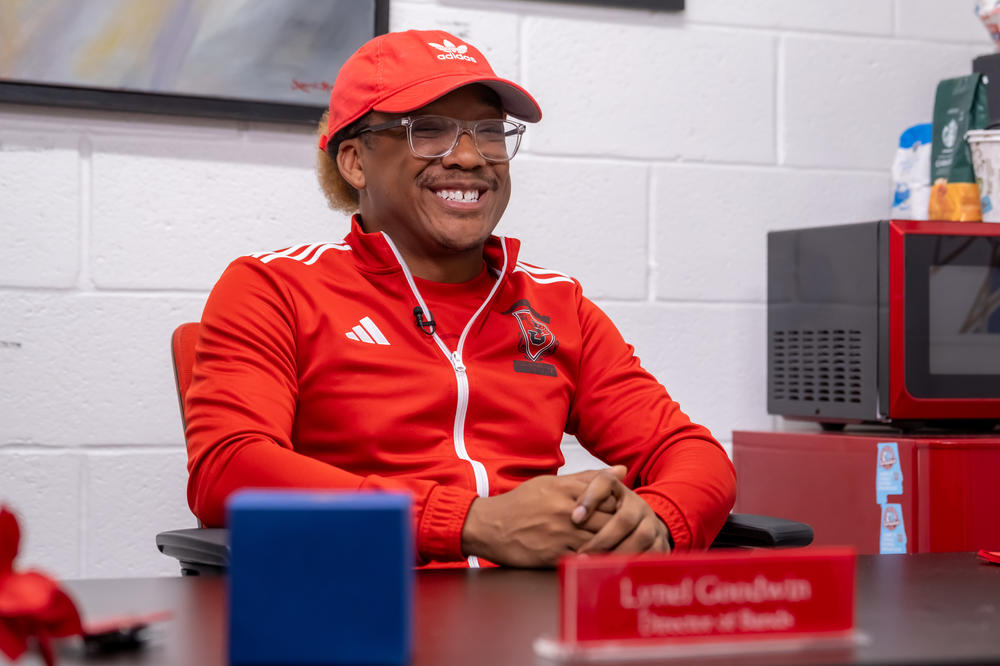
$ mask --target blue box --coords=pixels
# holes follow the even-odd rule
[[[228,502],[231,554],[229,573],[229,659],[232,664],[402,664],[410,659],[412,640],[414,563],[410,497],[404,494],[367,492],[241,491]]]

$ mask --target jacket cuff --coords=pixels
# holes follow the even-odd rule
[[[464,559],[461,542],[462,529],[471,504],[479,496],[473,491],[466,489],[436,485],[431,490],[424,507],[418,528],[417,547],[420,558],[424,561],[456,561]]]
[[[691,550],[692,542],[691,530],[683,516],[674,503],[657,493],[639,489],[634,491],[645,501],[667,526],[673,543],[672,550],[678,552],[683,552]]]

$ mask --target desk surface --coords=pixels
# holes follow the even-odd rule
[[[983,564],[972,553],[938,553],[900,556],[858,556],[857,627],[870,637],[868,644],[834,651],[701,660],[698,664],[889,663],[929,664],[1000,663],[1000,566]],[[473,571],[431,571],[417,573],[414,666],[551,664],[533,655],[532,641],[541,634],[555,635],[557,623],[557,578],[554,572],[501,569]],[[161,635],[141,652],[87,660],[64,648],[60,664],[86,664],[206,666],[226,664],[225,578],[190,578],[127,579],[71,581],[67,585],[87,616],[171,609],[174,618],[160,625]],[[18,664],[35,666],[42,662],[32,653]]]

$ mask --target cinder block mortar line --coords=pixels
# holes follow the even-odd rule
[[[189,131],[194,139],[208,139],[214,134],[221,140],[231,140],[234,136],[234,121],[221,119],[210,119],[193,116],[181,119],[176,115],[142,112],[112,111],[68,108],[29,104],[5,103],[0,102],[0,118],[4,130],[19,132],[39,131],[49,135],[85,132],[101,138],[120,136],[132,138],[142,136],[177,137],[178,127]],[[294,128],[296,123],[287,123]]]
[[[77,448],[79,450],[99,455],[115,453],[116,454],[124,453],[128,454],[132,453],[145,454],[176,453],[182,453],[186,450],[183,442],[179,440],[177,444],[171,445],[113,444],[84,444]]]
[[[590,163],[600,163],[608,165],[637,166],[643,165],[660,166],[684,166],[698,168],[724,168],[763,171],[778,173],[802,172],[837,175],[843,174],[852,175],[888,175],[890,171],[890,164],[884,169],[854,168],[830,166],[811,166],[788,164],[776,164],[772,162],[735,162],[720,160],[695,160],[683,158],[669,159],[658,157],[652,158],[625,156],[612,156],[596,154],[566,154],[526,150],[517,154],[545,161],[576,161]]]
[[[643,297],[634,299],[620,298],[608,298],[595,296],[593,297],[588,296],[594,302],[600,306],[609,305],[617,305],[646,306],[651,304],[655,304],[657,302],[651,302],[647,297]],[[584,294],[587,297],[587,293],[585,289]]]
[[[515,15],[516,22],[517,46],[517,81],[524,81],[525,72],[524,61],[524,48],[525,44],[524,29],[524,17],[519,13]]]
[[[724,309],[738,306],[757,307],[762,307],[766,306],[766,295],[759,300],[733,300],[704,298],[696,299],[690,299],[671,297],[665,297],[660,300],[656,301],[656,305],[671,305],[680,307],[697,306],[703,306]]]
[[[984,32],[985,40],[972,39],[966,40],[943,40],[930,38],[922,39],[917,43],[931,46],[982,47],[982,54],[985,55],[994,52],[988,40],[989,38],[984,27]],[[902,38],[898,41],[904,41]]]
[[[796,36],[817,37],[838,37],[872,39],[891,39],[895,34],[891,32],[868,32],[841,30],[822,30],[810,28],[758,26],[717,23],[693,19],[687,21],[684,28],[707,32],[744,32],[760,34],[787,34]]]
[[[92,172],[92,145],[88,135],[82,134],[79,141],[79,237],[79,264],[77,286],[81,291],[88,291],[94,288],[89,265],[90,253],[92,211],[92,185],[93,181]]]
[[[899,10],[899,4],[900,0],[894,0],[890,7],[893,31],[893,36],[898,36],[901,30],[900,19],[901,12]]]
[[[88,576],[87,567],[87,545],[89,529],[88,510],[89,490],[88,486],[89,480],[89,472],[85,455],[78,454],[80,492],[78,508],[78,521],[79,531],[78,535],[79,551],[79,562],[78,569],[80,577]]]
[[[636,27],[661,28],[693,33],[702,33],[731,34],[750,33],[758,35],[786,36],[859,42],[863,41],[867,43],[880,42],[914,45],[940,45],[957,47],[974,45],[981,42],[975,40],[942,38],[931,36],[912,36],[898,34],[899,12],[894,11],[891,20],[890,32],[880,32],[874,33],[804,28],[739,25],[716,23],[686,19],[682,24],[675,25],[650,21],[636,23]],[[984,34],[982,44],[989,50],[988,35]],[[588,20],[585,16],[578,20]],[[566,19],[574,20],[571,16]]]
[[[657,240],[656,195],[654,169],[647,167],[646,177],[647,197],[647,296],[647,302],[655,302],[658,279],[658,266],[656,258]]]
[[[529,91],[533,88],[528,77],[526,63],[527,58],[526,49],[527,42],[526,35],[527,28],[525,19],[523,15],[517,14],[517,33],[518,45],[517,58],[518,76],[520,77],[517,81]],[[530,129],[527,138],[523,140],[518,154],[530,154],[532,141]],[[543,107],[543,121],[545,111]]]
[[[663,21],[669,21],[680,25],[683,18],[675,13],[655,12],[649,10],[606,6],[577,6],[555,3],[519,2],[515,0],[447,0],[437,3],[439,7],[491,12],[498,14],[513,14],[530,19],[570,21],[586,21],[610,25],[619,24],[649,25],[651,18]]]
[[[0,284],[0,294],[7,293],[30,293],[75,294],[81,297],[122,296],[135,297],[163,298],[208,297],[211,288],[197,289],[165,288],[139,287],[131,288],[125,287],[103,288],[90,285],[84,290],[80,287],[16,286],[8,286]]]
[[[891,32],[867,32],[839,30],[821,30],[813,28],[780,27],[725,24],[691,20],[686,23],[683,28],[686,32],[703,33],[749,33],[761,36],[772,36],[787,35],[791,36],[821,39],[826,38],[871,41],[875,40],[888,41],[895,41],[895,35]],[[914,38],[917,42],[921,38]]]
[[[774,88],[775,92],[774,107],[774,127],[776,163],[783,166],[785,162],[784,125],[785,95],[785,40],[782,35],[776,38],[775,53],[775,75]]]
[[[107,288],[95,287],[94,295],[111,296],[124,296],[157,298],[170,297],[189,297],[194,296],[207,297],[212,288],[193,288],[189,289],[172,287],[163,288],[149,287],[121,287]]]
[[[122,296],[148,298],[169,298],[173,297],[180,298],[197,296],[206,298],[210,292],[210,288],[187,289],[172,287],[163,288],[149,287],[118,287],[110,288],[94,287],[86,292],[80,293],[80,297]],[[28,290],[45,290],[42,288],[24,288]],[[20,288],[9,288],[14,291]]]
[[[823,31],[812,29],[780,28],[761,26],[738,26],[697,22],[691,21],[684,27],[691,32],[721,32],[768,34],[778,36],[800,37],[857,42],[862,41],[869,43],[880,42],[893,44],[914,45],[949,46],[959,47],[972,46],[981,43],[985,46],[985,52],[989,51],[988,35],[984,34],[984,40],[953,39],[923,36],[910,36],[898,34],[898,18],[893,16],[891,32],[883,33],[870,33],[835,31]]]
[[[6,285],[0,284],[0,294],[8,292],[22,292],[57,293],[78,293],[80,289],[79,284],[74,285],[69,287],[41,286],[19,285]],[[79,276],[77,282],[79,283]]]
[[[780,28],[734,24],[693,19],[683,12],[655,12],[622,8],[576,8],[558,4],[537,4],[533,2],[519,2],[507,0],[466,0],[462,2],[444,2],[441,6],[501,13],[514,13],[527,19],[574,21],[608,24],[633,25],[640,27],[655,27],[681,30],[692,29],[708,31],[783,32],[808,35],[826,36],[830,35],[868,38],[879,37],[892,37],[893,32],[872,32],[785,27]]]
[[[645,300],[631,300],[611,298],[595,298],[594,302],[599,306],[623,306],[640,308],[645,308],[651,305],[668,309],[688,309],[692,307],[717,310],[740,309],[759,309],[765,306],[765,301],[739,301],[707,300],[684,300],[680,299],[660,300],[653,302]]]
[[[108,444],[82,444],[77,446],[55,445],[48,445],[31,442],[15,442],[0,444],[0,453],[25,454],[48,454],[52,455],[71,454],[80,454],[135,453],[144,454],[167,453],[174,453],[184,450],[184,444],[180,441],[175,445]]]
[[[889,32],[872,33],[785,27],[779,28],[774,27],[724,24],[685,19],[681,24],[658,23],[654,21],[639,22],[633,23],[638,27],[672,29],[679,32],[698,33],[733,34],[750,33],[758,35],[785,36],[870,43],[879,42],[908,45],[954,46],[954,47],[973,46],[980,43],[989,51],[988,35],[984,35],[983,41],[966,39],[953,39],[928,36],[911,36],[899,34],[898,21],[898,12],[893,12]],[[571,21],[575,20],[599,22],[595,17],[560,17]]]

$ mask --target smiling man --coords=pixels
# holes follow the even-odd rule
[[[186,398],[190,506],[206,525],[222,525],[226,497],[243,487],[401,490],[412,494],[418,562],[550,566],[567,553],[668,551],[707,547],[720,529],[735,499],[735,472],[724,451],[704,427],[692,423],[638,360],[605,314],[584,296],[579,282],[561,273],[518,261],[519,241],[493,234],[511,195],[509,164],[519,148],[525,125],[541,119],[539,104],[521,87],[497,76],[478,49],[440,31],[411,31],[378,36],[356,52],[339,72],[320,131],[319,181],[332,207],[354,212],[351,232],[342,241],[306,244],[244,257],[232,263],[214,289],[204,311],[193,382]],[[613,467],[557,477],[564,431]]]

